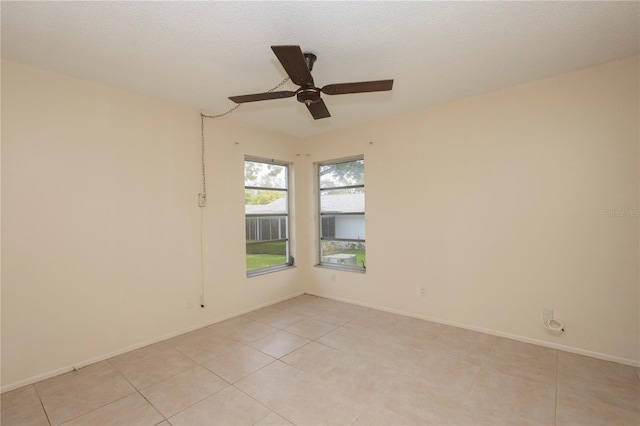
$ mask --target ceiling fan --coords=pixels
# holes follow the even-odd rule
[[[296,96],[298,101],[305,104],[315,120],[331,116],[320,94],[333,95],[368,92],[387,91],[392,90],[393,80],[384,80],[348,83],[332,84],[319,88],[315,86],[311,73],[316,57],[313,53],[303,53],[298,45],[285,45],[283,46],[271,46],[271,48],[289,76],[292,82],[301,87],[295,91],[277,91],[229,97],[229,99],[238,104],[259,101],[286,98]]]

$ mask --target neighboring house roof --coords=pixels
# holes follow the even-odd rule
[[[279,199],[275,200],[268,204],[249,205],[245,205],[245,214],[281,214],[286,212],[286,197],[284,197]]]
[[[365,205],[365,193],[355,193],[353,194],[330,194],[322,196],[322,200],[323,212],[363,212]],[[280,198],[268,204],[260,205],[245,205],[245,214],[277,214],[286,212],[286,198]]]
[[[364,212],[365,204],[365,193],[350,193],[348,194],[332,194],[322,195],[322,212]]]

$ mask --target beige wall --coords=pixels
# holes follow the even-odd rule
[[[2,384],[4,389],[96,359],[303,292],[301,269],[246,279],[244,261],[243,157],[245,153],[294,160],[295,138],[231,125],[226,119],[206,122],[209,206],[205,209],[205,310],[197,307],[201,290],[200,269],[200,210],[197,206],[197,193],[201,191],[200,146],[200,117],[197,111],[8,61],[2,61]],[[195,306],[187,310],[186,300],[191,299]]]
[[[532,341],[633,364],[639,363],[639,333],[638,216],[606,217],[606,210],[638,210],[638,148],[639,144],[638,61],[636,57],[463,100],[308,140],[309,163],[358,154],[365,155],[367,231],[367,274],[342,273],[318,268],[310,270],[309,292]],[[565,322],[567,332],[562,336],[554,336],[540,326],[542,307],[555,308],[555,316]],[[418,297],[418,285],[427,286],[427,298]],[[308,251],[314,251],[317,240],[309,241]],[[331,282],[331,273],[336,273],[336,283]]]
[[[637,217],[606,217],[606,211],[639,209],[638,58],[631,58],[318,137],[302,140],[241,125],[227,119],[206,121],[208,207],[204,211],[205,309],[196,308],[200,293],[200,212],[195,199],[200,190],[200,120],[197,111],[8,61],[2,62],[2,386],[5,390],[305,291],[625,362],[639,363],[640,328],[639,229]],[[298,266],[290,270],[246,279],[244,270],[242,164],[244,154],[294,162],[293,250]],[[313,162],[362,154],[366,157],[367,271],[365,275],[317,268],[317,225]],[[564,336],[552,336],[541,327],[541,307],[552,307],[568,329]],[[427,286],[427,298],[419,298],[417,286]],[[196,306],[187,310],[187,299]]]

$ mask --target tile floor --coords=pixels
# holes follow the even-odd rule
[[[165,425],[501,425],[640,425],[640,372],[635,368],[326,299],[305,295],[100,362],[2,395],[1,425]]]

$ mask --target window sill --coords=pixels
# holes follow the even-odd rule
[[[366,268],[358,267],[351,267],[338,265],[326,264],[320,263],[313,266],[315,267],[327,269],[338,270],[349,272],[362,273],[366,273]]]
[[[261,269],[250,271],[246,273],[246,277],[249,278],[257,276],[262,275],[268,274],[294,268],[297,266],[295,265],[279,265],[281,266],[276,266],[268,268]]]

